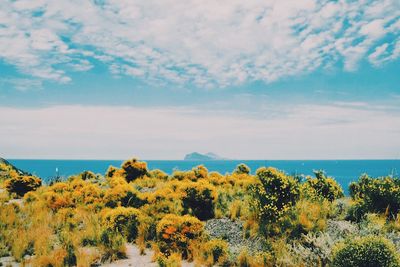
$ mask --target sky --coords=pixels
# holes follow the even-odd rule
[[[400,0],[336,0],[273,0],[267,1],[243,0],[98,0],[88,1],[66,0],[2,0],[0,4],[0,157],[9,158],[61,159],[126,159],[134,156],[144,159],[182,159],[185,154],[195,151],[202,153],[211,152],[233,159],[400,159]]]

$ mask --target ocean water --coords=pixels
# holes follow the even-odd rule
[[[400,172],[400,160],[227,160],[205,161],[162,160],[146,160],[149,169],[159,169],[169,174],[176,170],[189,170],[201,164],[205,165],[209,171],[216,171],[224,174],[228,172],[232,172],[239,163],[244,163],[250,167],[253,174],[259,168],[265,166],[272,166],[284,171],[291,175],[295,174],[300,175],[313,175],[313,170],[323,170],[330,176],[336,179],[347,193],[349,183],[357,180],[360,175],[366,173],[373,177],[385,176],[388,175],[399,176]],[[47,181],[56,175],[56,167],[60,176],[65,177],[87,170],[97,173],[104,174],[110,165],[119,167],[123,161],[117,160],[36,160],[13,159],[8,160],[17,167],[40,177],[45,181]]]

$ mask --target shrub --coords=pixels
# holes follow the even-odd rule
[[[202,235],[203,231],[203,225],[201,221],[194,217],[188,215],[180,216],[173,214],[168,214],[162,218],[159,222],[156,227],[156,232],[160,251],[167,256],[171,255],[172,252],[180,252],[184,258],[188,258],[192,253],[189,246],[192,241],[198,239]]]
[[[338,245],[333,252],[333,259],[332,266],[339,267],[355,266],[366,267],[370,266],[373,267],[378,266],[382,267],[389,266],[400,266],[399,258],[393,244],[386,239],[381,237],[372,237],[370,236],[362,238],[352,239],[344,243]]]
[[[208,180],[211,184],[216,185],[221,185],[225,183],[226,183],[226,177],[222,175],[217,172],[210,172],[208,176]]]
[[[281,264],[275,264],[275,260],[269,252],[263,252],[252,254],[250,254],[246,247],[240,253],[236,259],[237,265],[233,265],[235,266],[244,267],[256,267],[265,266],[263,267],[272,266],[281,266]]]
[[[203,245],[203,251],[202,255],[204,260],[206,261],[208,266],[214,266],[214,264],[220,264],[224,262],[227,259],[228,255],[228,244],[226,241],[218,239],[214,239],[207,242]]]
[[[208,170],[204,165],[200,165],[194,168],[193,169],[194,174],[197,179],[207,178],[208,174]]]
[[[250,169],[246,164],[240,163],[242,164],[237,165],[234,171],[234,173],[239,174],[248,174],[250,173]]]
[[[157,261],[159,267],[181,267],[182,265],[181,263],[182,259],[180,254],[178,253],[173,253],[167,257],[163,255],[158,256]]]
[[[9,179],[5,181],[5,186],[8,192],[13,193],[15,193],[20,197],[24,196],[27,192],[33,191],[37,189],[37,188],[41,186],[42,182],[40,178],[33,176],[14,176]]]
[[[168,174],[167,174],[164,172],[158,169],[153,170],[149,171],[149,176],[153,178],[162,180],[166,181],[168,178]]]
[[[88,207],[96,209],[102,206],[103,204],[104,191],[96,184],[78,179],[74,179],[68,182],[62,182],[56,183],[46,188],[47,190],[43,193],[41,197],[46,201],[47,206],[54,210],[57,210],[61,208],[71,207],[75,207],[79,205],[84,205]]]
[[[204,181],[197,182],[189,182],[183,183],[181,189],[183,193],[182,201],[185,214],[186,213],[192,214],[201,220],[206,220],[214,217],[214,202],[217,197],[215,187],[208,182]]]
[[[257,214],[261,223],[260,227],[262,231],[274,233],[271,231],[275,227],[274,223],[278,222],[283,215],[289,211],[299,198],[299,182],[292,177],[285,175],[284,173],[273,168],[261,168],[257,170],[256,174],[259,181],[252,189],[254,197],[254,205],[258,214]]]
[[[118,169],[119,168],[113,167],[115,166],[110,165],[107,170],[105,174],[105,177],[108,178],[112,178]]]
[[[359,214],[358,218],[363,215],[361,214],[367,212],[378,213],[384,213],[391,219],[395,219],[400,210],[400,178],[385,177],[376,179],[373,179],[365,175],[363,175],[358,182],[355,182],[350,185],[350,192],[353,199],[357,201],[358,205],[357,210]]]
[[[77,178],[79,178],[85,181],[87,180],[90,181],[95,181],[99,180],[100,176],[101,175],[97,175],[91,171],[85,171],[83,172],[78,175],[77,174]]]
[[[103,262],[108,261],[112,261],[126,257],[126,251],[125,242],[126,240],[117,232],[113,230],[109,229],[105,229],[102,233],[100,239],[100,248],[102,252],[102,256],[101,261]]]
[[[134,241],[138,234],[138,226],[140,222],[141,213],[138,209],[132,208],[119,207],[114,209],[106,210],[103,215],[103,219],[106,229],[118,232],[119,233],[126,237],[128,241]]]
[[[141,198],[140,193],[129,184],[125,183],[123,184],[119,184],[107,190],[104,197],[106,207],[111,207],[113,208],[119,206],[129,207],[133,207],[138,208],[145,204],[145,201]]]
[[[135,159],[128,160],[124,162],[121,166],[122,170],[124,171],[124,175],[127,182],[130,182],[136,179],[145,175],[148,171],[146,162],[141,162],[134,158]]]
[[[283,218],[286,219],[293,220],[288,222],[291,225],[288,225],[289,229],[287,230],[291,231],[291,235],[297,237],[301,235],[310,232],[316,232],[325,231],[327,224],[327,220],[329,216],[332,212],[332,207],[331,203],[327,200],[321,201],[312,201],[305,199],[301,199],[303,200],[298,201],[292,211],[293,218]],[[283,222],[281,225],[285,225]]]
[[[344,196],[343,191],[340,185],[332,178],[326,176],[324,172],[322,170],[318,171],[314,171],[316,178],[307,177],[307,179],[303,186],[303,191],[305,194],[307,196],[314,199],[323,198],[321,199],[326,199],[332,202],[333,201]]]
[[[181,192],[177,192],[177,188],[173,188],[169,187],[165,187],[152,192],[143,193],[146,203],[141,209],[143,211],[148,215],[156,219],[160,219],[167,214],[173,213],[176,214],[182,214],[182,203],[181,199],[182,194]]]

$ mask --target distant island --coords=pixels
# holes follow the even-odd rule
[[[216,154],[211,152],[204,154],[203,154],[196,152],[192,152],[194,153],[187,154],[185,155],[184,160],[193,161],[202,161],[219,160],[226,160],[226,158],[220,157],[220,156]]]

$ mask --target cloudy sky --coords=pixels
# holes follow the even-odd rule
[[[238,0],[98,0],[88,1],[66,0],[38,0],[14,1],[2,0],[0,4],[0,158],[79,158],[122,159],[135,156],[145,159],[179,159],[191,151],[213,152],[229,158],[242,159],[307,159],[400,158],[400,2],[396,0],[357,1],[295,0],[246,1]]]

